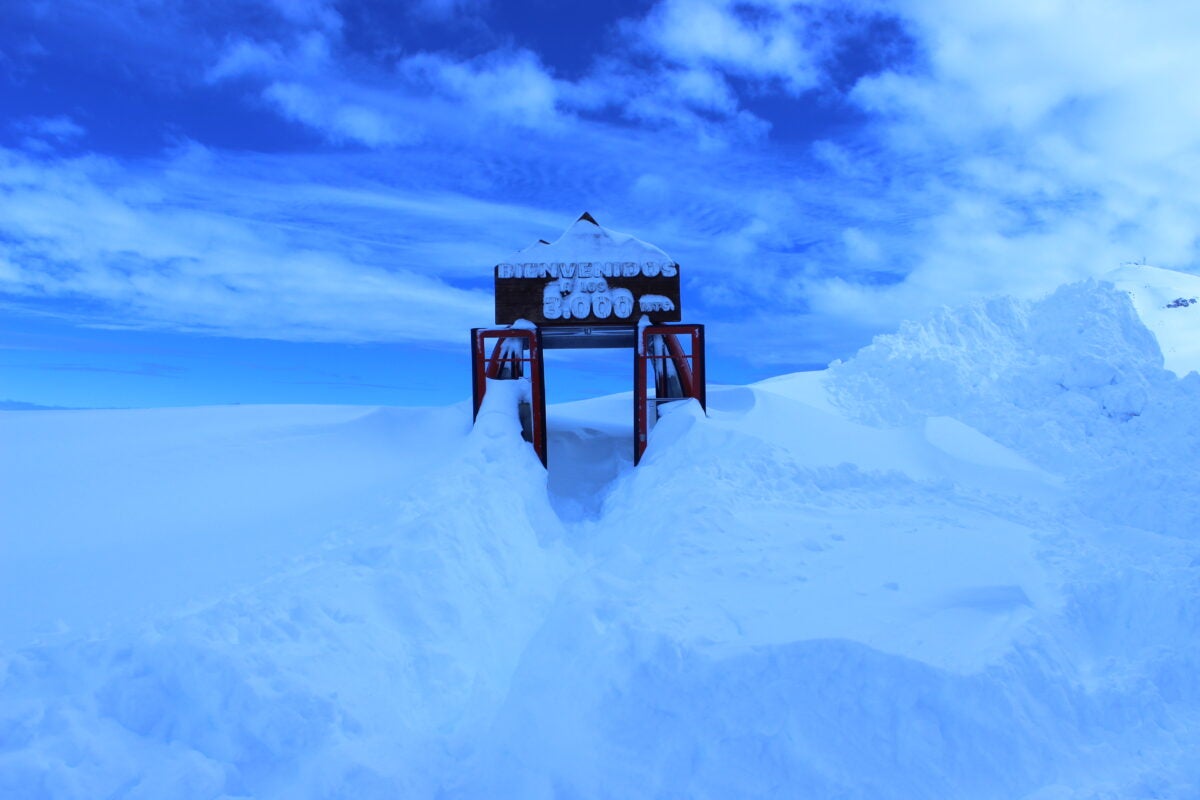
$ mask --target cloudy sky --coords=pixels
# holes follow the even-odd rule
[[[709,324],[710,381],[742,382],[845,358],[880,332],[940,305],[998,293],[1027,296],[1134,261],[1196,272],[1200,202],[1200,4],[1190,2],[896,0],[892,2],[661,0],[651,2],[234,0],[203,4],[180,0],[2,0],[0,15],[0,400],[67,406],[132,406],[238,402],[445,403],[467,397],[467,330],[491,322],[491,265],[538,238],[554,238],[585,209],[606,226],[655,243],[682,264],[684,319]],[[621,359],[574,358],[551,367],[552,399],[628,388],[629,365]]]

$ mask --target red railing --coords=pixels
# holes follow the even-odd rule
[[[706,384],[704,326],[696,324],[665,324],[648,326],[639,330],[635,347],[634,402],[634,464],[638,463],[646,450],[652,414],[657,418],[659,404],[675,400],[695,398],[706,411]],[[478,328],[472,330],[473,418],[477,417],[486,392],[488,380],[529,378],[531,389],[528,418],[522,417],[522,430],[543,464],[547,464],[547,430],[545,404],[544,366],[540,330],[498,328]],[[649,403],[649,375],[652,369],[654,377],[654,404]]]
[[[657,412],[657,403],[676,399],[695,398],[706,411],[706,387],[704,341],[704,326],[693,324],[648,325],[640,330],[635,353],[634,397],[634,464],[639,462],[647,446],[650,423],[649,415]],[[655,377],[655,410],[651,411],[648,401],[648,372],[652,367]],[[680,340],[681,336],[690,337],[690,350],[684,348]]]
[[[526,431],[526,422],[522,420],[523,432],[531,443],[543,465],[547,464],[547,438],[544,384],[544,371],[540,333],[535,330],[502,328],[498,329],[472,328],[472,370],[473,420],[477,417],[485,394],[488,379],[514,379],[528,377],[531,388],[530,417]],[[489,358],[487,343],[491,339],[496,340]]]

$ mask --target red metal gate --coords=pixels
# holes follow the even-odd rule
[[[546,346],[562,348],[627,347],[632,343],[634,350],[634,464],[639,462],[647,446],[649,431],[664,404],[683,399],[696,399],[706,411],[706,387],[704,326],[697,324],[661,324],[639,328],[610,329],[596,336],[591,329],[550,331],[556,335],[546,340]],[[478,328],[472,330],[473,419],[478,416],[489,380],[529,378],[532,400],[520,408],[523,435],[533,446],[544,466],[547,462],[547,436],[542,331],[530,329]],[[653,378],[654,393],[650,395],[650,374]]]
[[[640,329],[635,351],[634,400],[634,464],[639,462],[647,446],[650,427],[657,418],[659,408],[663,403],[690,398],[697,400],[706,411],[706,386],[704,340],[704,326],[697,324],[665,324],[647,326]],[[648,374],[651,370],[654,376],[654,397],[650,399],[648,391]],[[689,344],[686,348],[680,337]]]
[[[524,438],[531,443],[543,465],[547,464],[547,438],[544,381],[544,369],[540,331],[508,328],[497,329],[475,328],[472,332],[472,366],[473,420],[477,418],[485,394],[488,379],[495,380],[529,378],[532,398],[519,409]],[[491,356],[487,355],[489,341],[493,341]]]

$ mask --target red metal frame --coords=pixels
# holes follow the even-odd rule
[[[531,422],[530,441],[544,467],[547,462],[547,438],[544,381],[544,368],[540,332],[536,330],[502,328],[498,329],[476,328],[472,330],[472,370],[473,420],[477,418],[484,396],[488,379],[517,378],[528,376],[531,384]],[[490,358],[486,356],[488,339],[497,339]]]
[[[667,364],[674,366],[683,398],[695,398],[706,412],[706,385],[704,339],[704,326],[696,324],[649,325],[640,330],[635,350],[634,399],[634,464],[639,463],[648,443],[649,420],[647,374],[648,368],[654,365],[656,380],[656,399],[674,399],[667,379]],[[654,336],[660,336],[665,344],[665,353],[652,353],[651,343]],[[691,336],[691,353],[687,353],[680,342],[679,336]]]
[[[650,424],[648,402],[648,371],[655,368],[655,397],[657,401],[690,398],[697,399],[703,410],[707,410],[704,326],[697,324],[660,324],[639,329],[634,351],[634,464],[638,464],[647,447]],[[472,365],[473,419],[477,418],[489,379],[511,379],[528,377],[531,383],[529,439],[544,466],[547,462],[547,427],[546,423],[543,349],[540,330],[500,328],[472,328]],[[690,353],[683,345],[681,337],[690,336]],[[496,340],[488,356],[488,339]]]

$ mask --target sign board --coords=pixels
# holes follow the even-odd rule
[[[610,262],[502,263],[495,267],[495,324],[510,324],[521,318],[539,325],[635,325],[644,313],[654,323],[681,320],[679,264],[672,262]]]

